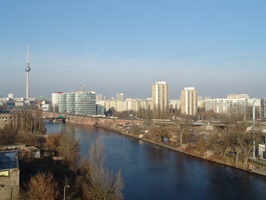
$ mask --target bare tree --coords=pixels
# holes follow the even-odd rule
[[[149,128],[149,133],[144,135],[144,138],[152,141],[155,142],[159,143],[163,141],[163,137],[171,138],[170,137],[169,130],[170,130],[168,126],[163,126],[157,125],[154,123],[150,123]]]
[[[46,139],[44,146],[52,149],[58,152],[59,151],[58,149],[60,145],[60,139],[62,135],[63,134],[52,134],[54,135],[49,135]]]
[[[235,165],[239,165],[239,161],[241,161],[244,168],[247,166],[247,162],[253,151],[254,146],[254,142],[261,138],[261,131],[254,128],[249,124],[243,120],[241,115],[235,115],[231,114],[231,115],[224,119],[224,123],[227,124],[226,130],[219,134],[213,134],[210,138],[210,144],[209,146],[225,156],[229,151],[231,155],[234,155]]]
[[[53,176],[52,173],[48,172],[49,173],[39,173],[31,178],[27,188],[28,188],[28,190],[23,192],[21,196],[21,199],[24,200],[55,200],[59,198],[59,196],[58,183],[55,181]]]
[[[99,141],[95,141],[97,142],[90,147],[89,154],[88,158],[84,158],[81,163],[82,182],[82,186],[83,194],[84,199],[97,200],[119,200],[123,199],[122,189],[124,185],[122,177],[120,172],[115,174],[104,166],[104,149],[103,144]]]
[[[177,136],[178,139],[179,137],[179,146],[182,147],[184,138],[188,138],[187,137],[189,134],[192,127],[191,120],[187,117],[183,117],[176,121],[177,126],[176,127],[176,131],[175,129]]]
[[[63,132],[61,138],[60,136],[58,151],[59,151],[59,155],[63,158],[63,160],[70,170],[75,170],[77,167],[80,156],[79,150],[80,146],[74,135],[69,131],[71,130],[67,130],[64,134]]]
[[[1,140],[0,141],[0,145],[6,145],[15,143],[16,138],[17,134],[15,130],[9,125],[5,125],[5,127],[1,130],[0,128],[0,136]]]

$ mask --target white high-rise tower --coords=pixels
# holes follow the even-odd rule
[[[27,44],[27,58],[25,72],[26,70],[26,99],[29,99],[29,73],[31,70],[29,62],[29,51],[28,53],[29,49]]]
[[[197,90],[193,87],[187,87],[182,90],[181,93],[181,114],[192,115],[196,115],[197,113]]]
[[[169,106],[169,85],[165,82],[167,81],[158,81],[153,85],[152,86],[152,99],[153,109],[158,109],[156,110],[168,112]]]

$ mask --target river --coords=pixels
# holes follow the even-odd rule
[[[55,124],[46,124],[48,134],[52,134],[60,131],[64,132],[67,127],[74,133],[80,144],[80,148],[82,156],[86,156],[90,145],[99,139],[103,142],[105,149],[106,165],[116,172],[121,170],[125,185],[123,192],[125,200],[226,200],[261,200],[266,198],[266,177],[253,174],[193,157],[134,139],[111,131],[93,127],[87,127],[75,125]]]

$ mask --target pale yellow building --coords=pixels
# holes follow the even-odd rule
[[[139,106],[144,109],[148,109],[148,106],[151,110],[152,106],[152,99],[150,98],[146,98],[148,99],[140,99],[139,102]]]
[[[116,111],[120,112],[128,110],[138,111],[140,107],[147,109],[148,107],[152,108],[152,102],[151,98],[144,99],[138,99],[128,98],[124,100],[119,100],[111,99],[103,101],[104,102],[105,110],[107,111],[111,108],[115,109]]]
[[[113,100],[109,99],[111,100],[106,100],[105,103],[105,108],[107,112],[110,108],[115,108],[113,109],[117,110],[117,107],[116,100]]]
[[[123,100],[117,100],[116,103],[116,111],[121,112],[127,110],[127,102]]]
[[[139,101],[136,99],[127,98],[126,100],[127,104],[127,110],[129,110],[138,111],[139,107]]]
[[[187,87],[182,90],[181,93],[181,114],[192,115],[196,115],[197,113],[197,90],[193,87]]]
[[[158,81],[157,83],[156,81],[154,85],[152,85],[152,108],[155,109],[162,111],[167,111],[168,113],[169,105],[169,85],[165,82],[167,81]]]

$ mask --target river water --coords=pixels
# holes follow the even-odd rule
[[[232,200],[266,200],[266,177],[249,173],[186,155],[147,143],[103,129],[92,127],[87,127],[75,125],[55,124],[46,124],[48,134],[52,134],[58,132],[64,132],[67,128],[74,133],[80,144],[81,155],[86,156],[90,145],[99,139],[103,142],[105,149],[106,165],[116,172],[121,170],[125,185],[123,192],[125,200]]]

